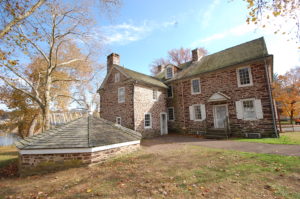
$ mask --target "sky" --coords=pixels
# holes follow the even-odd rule
[[[294,41],[287,42],[287,38],[282,35],[275,35],[273,27],[269,26],[259,29],[255,26],[246,24],[247,14],[246,3],[241,0],[186,0],[182,1],[166,0],[153,0],[149,1],[133,0],[124,1],[117,13],[112,19],[108,20],[99,19],[93,30],[96,39],[101,36],[105,38],[105,43],[106,49],[103,53],[99,54],[99,60],[102,64],[106,62],[106,56],[112,52],[120,54],[120,63],[127,68],[147,74],[151,74],[149,66],[153,60],[162,57],[166,57],[168,50],[181,47],[193,49],[199,47],[203,47],[207,49],[209,54],[211,54],[231,47],[260,37],[264,37],[269,53],[274,55],[274,72],[278,74],[283,74],[288,70],[296,66],[300,66],[300,56],[299,45]]]

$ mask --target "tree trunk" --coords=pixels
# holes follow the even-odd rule
[[[295,111],[291,110],[290,119],[290,124],[292,125],[293,124],[294,112]]]
[[[50,103],[51,99],[50,92],[51,86],[51,82],[52,80],[50,75],[49,77],[47,73],[46,82],[44,98],[45,100],[43,111],[42,110],[43,116],[43,133],[46,130],[48,130],[50,126]]]
[[[35,115],[32,121],[31,122],[28,132],[27,136],[28,134],[28,138],[29,137],[33,135],[34,135],[34,131],[37,124],[37,121],[38,115]]]

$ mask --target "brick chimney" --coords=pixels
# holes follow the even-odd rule
[[[113,64],[114,65],[120,65],[120,57],[119,55],[115,53],[111,53],[111,54],[107,56],[107,72],[109,72]]]
[[[200,60],[203,56],[204,55],[202,51],[200,50],[202,49],[197,48],[193,50],[192,51],[192,61],[195,62]]]

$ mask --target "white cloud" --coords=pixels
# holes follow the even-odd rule
[[[194,48],[203,45],[205,42],[206,44],[213,41],[222,39],[226,37],[233,36],[241,36],[246,34],[255,30],[255,28],[253,25],[241,24],[241,25],[233,27],[220,33],[217,33],[212,35],[195,41],[191,44],[192,48]]]
[[[204,13],[201,20],[202,21],[202,25],[203,27],[207,27],[208,26],[211,19],[214,11],[216,7],[220,4],[220,0],[213,0],[211,4],[210,4],[208,8]]]
[[[287,42],[286,39],[282,38],[274,37],[270,38],[266,37],[266,42],[269,54],[273,54],[274,56],[274,72],[279,74],[283,74],[287,71],[296,66],[300,66],[300,50],[298,50],[298,45],[294,42],[293,41]]]
[[[94,39],[99,39],[106,44],[126,44],[143,39],[153,32],[153,31],[158,29],[161,30],[176,26],[179,23],[174,19],[169,21],[165,21],[158,23],[154,21],[149,21],[145,20],[141,25],[135,25],[132,23],[125,23],[114,25],[105,26],[98,28],[94,30],[91,36]]]

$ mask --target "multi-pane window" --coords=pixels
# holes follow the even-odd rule
[[[191,81],[191,86],[192,94],[196,94],[200,93],[200,79],[194,79],[192,80]]]
[[[242,102],[243,108],[244,118],[247,119],[255,119],[256,117],[256,113],[254,105],[254,100],[246,100]]]
[[[125,87],[120,87],[122,88],[118,88],[118,102],[121,103],[125,102]]]
[[[169,79],[173,77],[173,68],[172,67],[168,67],[166,70],[166,78]]]
[[[194,119],[197,120],[201,120],[202,119],[201,110],[201,106],[199,105],[195,105],[193,106],[194,110]]]
[[[238,82],[239,86],[245,86],[252,85],[252,79],[250,67],[244,67],[246,68],[242,68],[238,69],[238,79],[239,77]]]
[[[158,98],[158,91],[155,89],[153,89],[153,100],[155,100],[155,102]]]
[[[173,97],[173,91],[172,86],[169,86],[167,92],[167,96],[169,97]]]
[[[144,122],[144,127],[147,128],[151,128],[152,124],[150,123],[152,123],[151,119],[152,121],[151,116],[151,114],[150,113],[146,113],[145,115]]]
[[[169,107],[168,110],[168,120],[173,121],[175,120],[174,109],[173,107]]]
[[[116,124],[121,125],[121,117],[116,117]]]
[[[116,73],[115,76],[115,82],[119,82],[120,80],[120,73]]]

